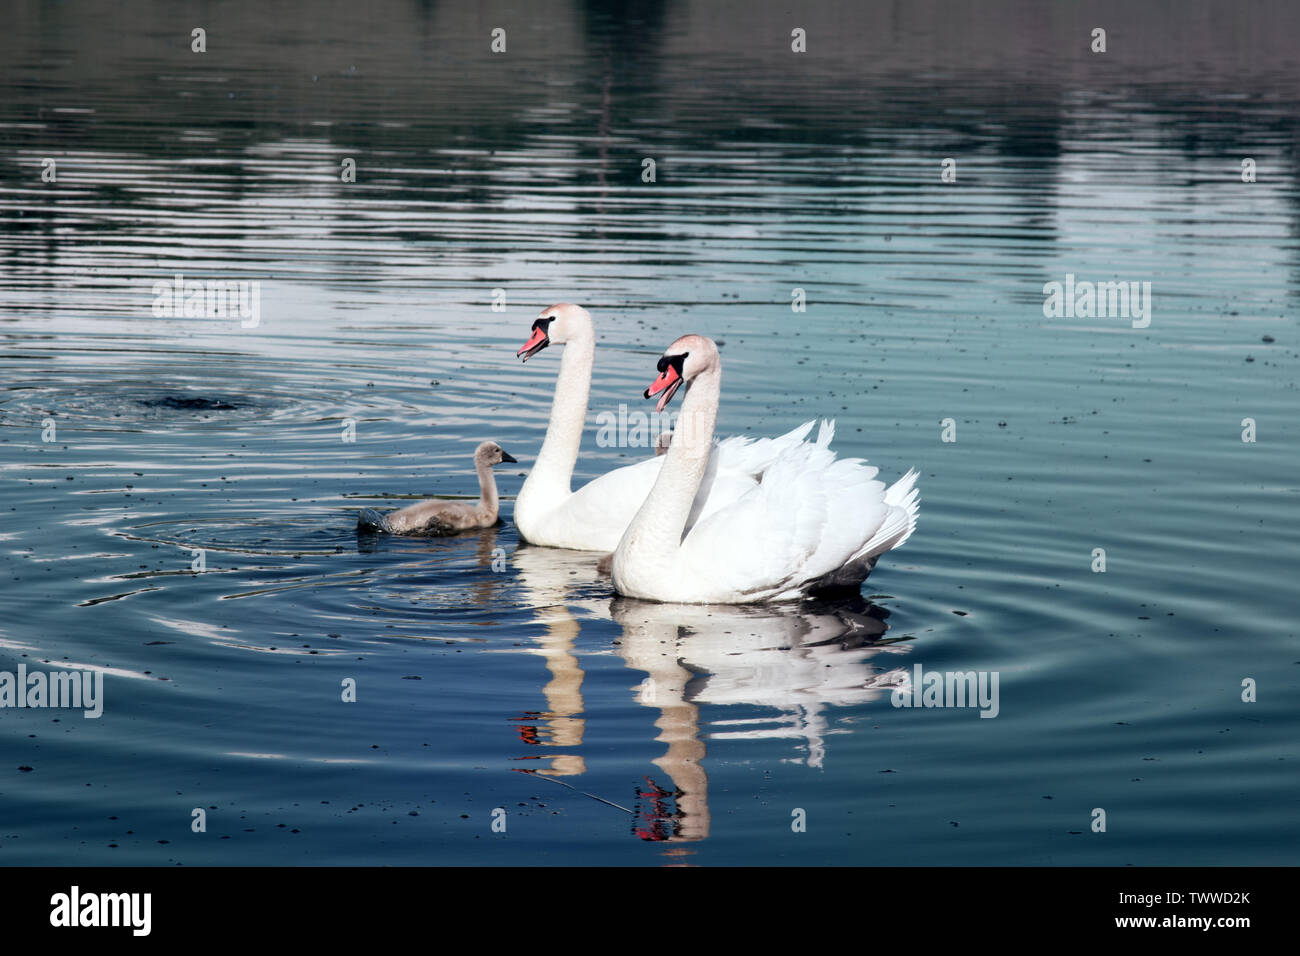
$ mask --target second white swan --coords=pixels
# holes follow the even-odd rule
[[[754,488],[685,529],[693,498],[707,469],[720,396],[721,363],[715,342],[698,334],[675,339],[658,362],[659,375],[644,396],[660,396],[657,408],[661,412],[681,385],[690,383],[672,439],[653,488],[620,541],[611,561],[612,584],[623,595],[662,602],[731,604],[796,599],[813,592],[861,585],[880,555],[904,543],[915,528],[918,507],[917,474],[914,469],[889,488],[875,478],[879,470],[858,459],[837,459],[829,447],[834,425],[825,421],[815,442],[802,442],[783,449]]]

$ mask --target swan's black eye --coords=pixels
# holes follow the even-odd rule
[[[550,323],[554,321],[554,316],[549,316],[536,319],[531,327],[534,330],[540,329],[544,332],[548,333]]]
[[[680,376],[682,371],[682,366],[686,357],[688,357],[689,353],[681,353],[681,354],[670,356],[662,356],[657,363],[657,369],[661,374],[671,365]]]

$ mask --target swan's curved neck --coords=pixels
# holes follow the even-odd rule
[[[548,428],[542,447],[517,500],[542,490],[548,494],[568,495],[571,490],[571,479],[578,455],[587,412],[594,355],[594,333],[588,330],[568,340],[564,346]]]
[[[661,471],[650,493],[625,534],[626,552],[653,555],[661,560],[680,547],[683,532],[710,458],[720,395],[720,367],[715,365],[696,376],[688,388]]]

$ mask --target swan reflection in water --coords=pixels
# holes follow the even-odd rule
[[[699,841],[709,836],[708,776],[703,765],[707,740],[787,739],[798,742],[803,755],[792,759],[814,768],[824,765],[828,736],[846,731],[833,729],[826,707],[862,705],[882,698],[907,675],[890,657],[908,651],[906,640],[886,638],[888,612],[858,596],[778,605],[678,605],[609,596],[608,580],[597,577],[596,554],[521,547],[512,554],[512,564],[546,633],[535,639],[552,677],[544,688],[548,711],[527,716],[538,727],[525,739],[532,745],[564,749],[540,773],[555,776],[583,774],[587,767],[579,752],[586,723],[581,687],[584,673],[574,645],[584,619],[612,620],[622,629],[613,649],[627,666],[646,675],[629,689],[638,703],[658,711],[655,725],[665,752],[653,762],[667,777],[647,778],[639,792],[634,831],[646,840]],[[758,707],[770,710],[761,716],[712,716],[702,728],[701,705]]]
[[[823,766],[827,736],[835,733],[825,712],[826,705],[844,706],[868,703],[884,695],[904,675],[902,668],[881,668],[871,661],[876,655],[906,653],[907,645],[885,637],[887,612],[857,596],[833,601],[807,601],[785,606],[671,605],[618,597],[611,604],[612,617],[624,629],[618,650],[628,666],[647,674],[635,691],[637,702],[661,712],[655,724],[667,749],[654,763],[672,779],[673,793],[658,785],[649,793],[650,807],[637,831],[649,839],[698,840],[709,836],[708,779],[702,764],[706,749],[700,721],[700,705],[742,705],[773,709],[769,715],[710,720],[707,737],[716,740],[780,738],[802,741],[807,766]],[[675,796],[676,813],[667,813],[665,796]]]
[[[584,675],[575,646],[582,617],[609,620],[608,584],[601,581],[596,568],[599,555],[595,553],[521,545],[510,555],[509,564],[524,592],[523,597],[533,609],[534,621],[544,627],[529,652],[541,656],[551,676],[542,689],[547,708],[540,712],[527,712],[514,718],[519,737],[532,747],[553,748],[560,752],[530,755],[523,760],[546,762],[527,770],[547,777],[576,776],[586,772],[585,759],[574,750],[581,747],[586,726],[582,688]]]

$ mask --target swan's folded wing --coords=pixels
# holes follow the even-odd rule
[[[857,459],[837,460],[823,444],[805,443],[782,454],[764,474],[761,483],[735,503],[701,520],[684,540],[678,566],[684,575],[700,574],[739,595],[788,596],[801,584],[836,570],[853,557],[884,522],[889,507],[884,500],[885,484],[875,479],[878,470]]]
[[[815,424],[815,420],[811,420],[785,434],[774,438],[751,438],[743,436],[733,436],[718,442],[715,454],[719,457],[721,470],[729,472],[736,472],[757,478],[763,474],[783,453],[803,442]],[[833,434],[833,422],[829,426]]]
[[[858,557],[867,559],[877,556],[904,544],[915,530],[919,508],[919,490],[915,486],[920,473],[911,468],[906,474],[887,489],[884,495],[884,500],[889,509],[885,521],[861,550]]]
[[[664,457],[657,457],[619,468],[594,479],[575,492],[564,504],[565,520],[575,526],[592,529],[612,551],[651,490],[663,466]],[[686,526],[688,530],[699,520],[731,504],[757,486],[757,479],[736,469],[728,469],[722,464],[719,450],[715,448],[698,492]]]
[[[717,468],[717,454],[711,458],[709,466],[698,490],[684,529],[684,534],[689,532],[701,520],[733,504],[758,486],[758,480],[750,475]]]
[[[594,549],[612,551],[652,488],[665,459],[660,456],[642,460],[634,464],[614,469],[590,481],[567,498],[558,514],[568,526],[581,529],[599,545]]]
[[[802,444],[816,422],[811,420],[785,434],[774,438],[753,438],[734,436],[717,442],[685,527],[686,534],[701,520],[733,504],[756,487],[767,470],[783,455]],[[834,427],[832,422],[823,422],[823,433],[828,443]]]

